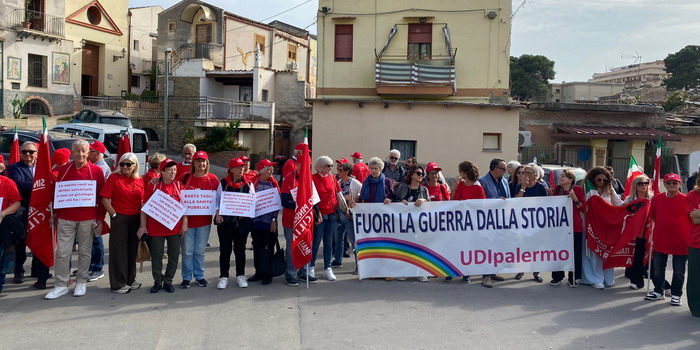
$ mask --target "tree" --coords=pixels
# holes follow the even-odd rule
[[[667,72],[672,74],[671,77],[664,79],[663,83],[668,89],[673,90],[688,89],[700,86],[700,46],[693,45],[689,45],[674,54],[669,54],[664,60]]]
[[[533,97],[544,98],[548,92],[549,88],[548,80],[554,79],[555,74],[554,65],[554,61],[548,59],[547,57],[539,55],[529,55],[525,54],[518,57],[510,57],[511,95],[514,98],[525,101],[532,99]]]
[[[688,99],[688,95],[679,91],[677,91],[667,98],[666,102],[661,105],[667,112],[677,108],[685,104]]]

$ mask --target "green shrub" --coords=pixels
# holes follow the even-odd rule
[[[124,101],[125,100],[132,101],[138,101],[139,99],[139,95],[132,93],[128,93],[123,96]]]
[[[141,98],[144,99],[148,99],[150,100],[159,98],[156,91],[148,90],[144,90],[141,94]]]
[[[193,143],[200,149],[210,153],[214,153],[224,151],[238,151],[236,150],[248,151],[250,148],[242,146],[240,143],[234,141],[234,137],[238,131],[240,125],[240,121],[234,121],[223,127],[215,127],[207,128],[203,138],[195,139]],[[191,130],[188,134],[189,129],[185,134],[185,139],[192,138]]]

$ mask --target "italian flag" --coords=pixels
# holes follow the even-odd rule
[[[14,134],[14,139],[11,148],[10,153],[10,157],[8,165],[10,165],[20,161],[20,147],[18,137],[17,128],[15,125]]]
[[[653,180],[652,185],[652,189],[655,196],[660,193],[659,183],[660,175],[661,150],[662,144],[662,138],[660,134],[657,141],[656,156],[654,166]]]
[[[631,188],[632,182],[634,178],[640,175],[643,175],[644,173],[643,169],[638,165],[634,157],[630,155],[630,161],[627,176],[624,194],[623,199],[627,197],[631,192],[636,190]]]
[[[303,150],[298,159],[299,163],[298,168],[298,182],[295,213],[293,224],[292,251],[292,263],[297,270],[311,261],[314,223],[313,210],[313,187],[311,175],[311,163],[308,144],[308,128],[305,134]]]
[[[40,138],[33,185],[29,208],[29,213],[27,227],[27,236],[26,241],[27,245],[39,260],[48,267],[54,266],[54,255],[55,239],[51,225],[51,203],[53,198],[54,184],[52,180],[50,150],[45,118],[43,118],[43,131]]]

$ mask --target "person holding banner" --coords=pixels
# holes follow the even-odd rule
[[[88,280],[90,283],[104,277],[104,243],[102,235],[93,237],[92,254]],[[90,146],[90,150],[88,156],[88,160],[102,169],[106,181],[108,177],[112,174],[112,171],[104,159],[104,155],[107,151],[105,145],[99,141],[94,141]]]
[[[408,168],[403,182],[399,184],[396,190],[395,197],[396,201],[401,201],[404,205],[408,205],[409,202],[413,202],[416,207],[420,207],[423,202],[430,201],[430,196],[426,187],[421,183],[425,175],[425,169],[420,166],[413,166]],[[415,277],[419,282],[428,282],[428,277],[426,276]],[[396,278],[402,281],[407,279],[404,277]]]
[[[394,196],[392,180],[385,176],[383,172],[385,163],[378,157],[374,157],[369,160],[368,165],[370,172],[370,176],[367,177],[364,182],[361,190],[360,197],[361,202],[366,203],[382,203],[387,204],[391,203]]]
[[[345,213],[338,211],[339,221],[335,237],[334,236],[335,244],[334,251],[335,259],[332,263],[332,267],[342,267],[342,260],[344,251],[345,237],[349,238],[350,245],[356,257],[356,245],[354,229],[352,222],[352,208],[355,202],[359,197],[362,186],[361,182],[352,176],[357,164],[365,164],[356,162],[355,166],[348,163],[343,163],[337,165],[337,173],[339,178],[338,182],[342,193],[348,205],[349,211]]]
[[[576,177],[574,173],[568,169],[564,169],[559,177],[559,183],[553,191],[553,195],[558,196],[568,196],[573,201],[573,218],[574,252],[574,273],[568,271],[568,283],[571,288],[576,288],[578,282],[581,278],[583,239],[583,226],[582,217],[585,213],[585,195],[582,187],[575,185]],[[553,271],[550,285],[555,286],[560,285],[564,277],[564,271]]]
[[[139,164],[136,154],[128,152],[122,155],[118,164],[119,170],[109,177],[100,193],[103,204],[111,220],[111,229],[109,237],[109,276],[111,291],[123,295],[141,287],[141,283],[135,282],[136,274],[136,260],[138,241],[137,233],[140,223],[140,215],[144,194],[144,184],[139,174]]]
[[[540,181],[539,171],[540,167],[535,163],[528,163],[523,170],[524,178],[524,182],[516,188],[516,198],[531,197],[544,197],[548,196],[548,191]],[[538,283],[543,283],[543,278],[541,277],[539,272],[533,272],[533,280]],[[522,279],[524,273],[517,273],[515,277],[516,281]]]
[[[513,172],[512,176],[509,179],[509,188],[511,193],[516,193],[518,185],[521,185],[524,181],[524,176],[523,171],[525,167],[524,165],[519,165]]]
[[[340,192],[340,187],[334,176],[330,174],[333,164],[332,158],[326,156],[322,156],[316,159],[314,166],[316,172],[312,176],[312,180],[318,193],[320,200],[318,207],[321,213],[316,220],[316,225],[314,229],[314,238],[312,246],[312,258],[309,264],[309,276],[315,277],[315,263],[319,247],[323,240],[323,246],[324,270],[323,277],[330,281],[336,281],[331,265],[333,247],[332,243],[333,237],[337,229],[338,217],[337,211],[338,207],[336,193]]]
[[[626,275],[630,280],[630,288],[636,290],[644,287],[644,259],[646,252],[646,245],[647,241],[646,236],[646,230],[641,231],[635,239],[635,248],[632,267],[626,268]],[[650,179],[645,175],[639,175],[632,180],[630,193],[622,203],[626,205],[640,198],[651,200],[654,195],[650,189]]]
[[[251,232],[254,258],[255,273],[252,277],[248,278],[248,282],[262,281],[262,285],[268,285],[273,281],[273,276],[265,275],[261,269],[261,258],[263,255],[263,251],[268,251],[268,258],[273,256],[277,241],[277,217],[280,210],[276,210],[252,218],[252,230]],[[274,163],[267,159],[262,159],[256,166],[258,175],[253,182],[256,194],[264,191],[273,189],[276,190],[275,196],[279,196],[279,185],[272,175],[274,167],[278,163]]]
[[[76,277],[76,285],[73,295],[78,297],[86,294],[86,286],[91,259],[93,237],[102,233],[102,219],[105,214],[103,206],[97,199],[104,183],[104,178],[102,169],[88,161],[89,143],[83,139],[78,139],[72,143],[72,155],[73,161],[60,168],[56,185],[54,201],[54,220],[57,224],[57,247],[55,255],[55,287],[44,298],[48,300],[56,299],[68,293],[68,281],[70,273],[70,263],[73,246],[77,238],[79,250],[78,267]]]
[[[452,200],[484,199],[486,198],[483,187],[478,184],[479,178],[479,170],[476,165],[469,161],[464,161],[459,164],[458,170],[459,175],[455,191],[452,194]]]
[[[581,283],[592,285],[592,287],[600,290],[614,285],[614,268],[603,269],[603,260],[594,252],[590,250],[587,245],[585,250],[586,254],[582,261],[582,274]],[[602,167],[595,167],[590,170],[586,176],[586,183],[590,183],[595,187],[586,193],[586,201],[595,196],[599,196],[607,203],[614,206],[622,206],[622,202],[612,187],[611,177],[608,171]]]
[[[427,175],[427,180],[424,185],[427,189],[429,194],[430,201],[446,201],[450,199],[450,194],[448,189],[446,185],[439,180],[439,173],[443,170],[434,162],[429,162],[426,167]]]
[[[11,180],[4,176],[0,176],[0,199],[1,203],[0,220],[0,226],[5,217],[14,213],[20,209],[22,197],[21,197],[16,184]],[[5,248],[4,244],[0,246],[0,292],[1,294],[5,281],[5,277],[7,273],[14,272],[14,245],[11,244]],[[5,243],[5,237],[1,237],[0,242]],[[0,237],[4,232],[4,231],[0,232]]]
[[[688,305],[692,315],[695,317],[700,317],[700,176],[698,176],[693,188],[688,190],[686,198],[686,206],[687,212],[691,219],[692,223],[688,238],[688,275],[686,288]]]
[[[228,284],[230,264],[230,259],[232,250],[235,258],[236,280],[238,287],[243,288],[249,287],[245,276],[246,252],[245,252],[248,235],[251,229],[251,218],[235,216],[220,215],[218,210],[215,217],[215,224],[218,225],[217,232],[219,237],[220,245],[219,266],[220,264],[220,277],[217,286],[218,289],[225,289]],[[222,190],[224,192],[250,193],[253,186],[243,174],[244,161],[239,158],[232,158],[228,165],[228,175],[220,181]]]
[[[138,237],[142,238],[144,234],[148,235],[151,257],[152,273],[154,280],[154,284],[150,290],[152,294],[164,289],[169,293],[175,292],[172,282],[178,265],[181,241],[181,236],[186,234],[188,227],[188,216],[181,216],[170,230],[166,225],[167,221],[162,218],[158,220],[146,213],[146,208],[150,199],[160,193],[181,204],[183,184],[175,179],[177,172],[177,162],[169,158],[160,163],[161,177],[157,185],[145,184],[144,200],[146,204],[141,212],[139,229],[137,233]],[[163,273],[162,262],[166,241],[168,258],[165,273]]]

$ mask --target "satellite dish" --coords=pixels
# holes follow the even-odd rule
[[[189,38],[187,41],[188,44],[191,44],[192,42],[191,38],[190,40]]]

